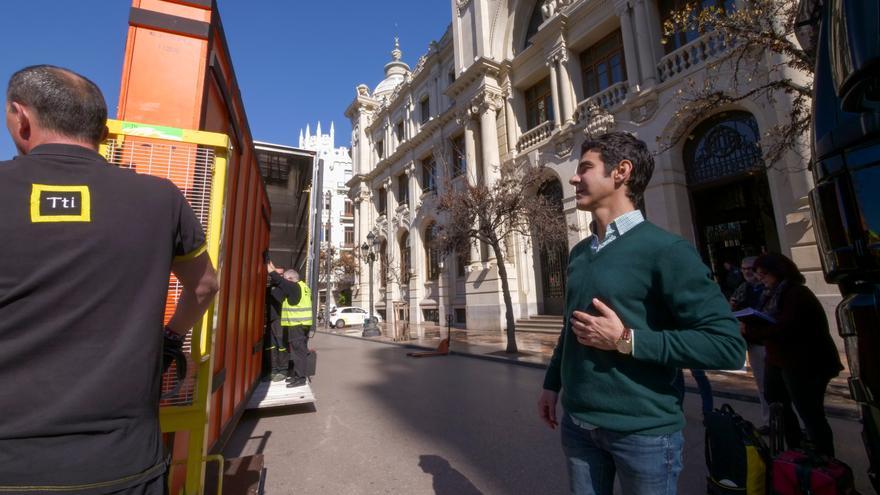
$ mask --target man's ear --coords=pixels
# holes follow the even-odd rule
[[[9,122],[10,126],[9,130],[16,144],[22,144],[30,140],[32,129],[32,121],[29,109],[17,102],[9,102],[7,111],[9,112],[10,116]]]
[[[632,173],[633,165],[631,161],[626,159],[619,162],[612,172],[612,176],[614,179],[616,184],[622,185],[627,183]]]
[[[105,125],[103,128],[102,134],[99,143],[102,143],[107,140],[107,138],[109,134],[109,128]]]

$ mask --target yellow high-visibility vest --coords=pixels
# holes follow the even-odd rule
[[[282,302],[281,321],[281,326],[311,326],[313,322],[311,292],[309,288],[303,281],[296,282],[300,286],[301,296],[299,302],[295,305],[289,304],[286,297]]]

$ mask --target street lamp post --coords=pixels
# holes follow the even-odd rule
[[[331,286],[332,258],[334,254],[334,250],[331,242],[332,202],[332,193],[328,189],[325,193],[325,201],[324,208],[327,214],[327,218],[325,224],[325,234],[326,252],[325,261],[326,265],[325,278],[325,300],[324,319],[325,325],[329,327],[331,299]]]
[[[372,337],[379,336],[381,333],[374,317],[373,282],[373,264],[376,258],[376,251],[378,240],[373,232],[369,232],[367,236],[368,243],[366,242],[362,244],[361,251],[368,263],[369,277],[369,311],[368,316],[363,325],[362,337]]]

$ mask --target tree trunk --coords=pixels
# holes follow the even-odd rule
[[[499,242],[491,243],[496,258],[499,276],[502,284],[502,289],[505,306],[507,346],[506,353],[518,353],[515,335],[515,322],[513,312],[513,308],[504,260],[500,247]]]

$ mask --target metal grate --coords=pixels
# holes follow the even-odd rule
[[[169,179],[181,190],[205,230],[206,238],[211,234],[208,232],[214,160],[214,150],[189,143],[173,143],[127,136],[123,141],[108,140],[105,157],[110,163],[142,173]],[[192,332],[187,336],[184,346],[188,364],[188,374],[177,396],[162,401],[161,406],[180,406],[192,404],[196,393],[196,382],[195,371],[197,367],[191,355],[191,344]],[[181,292],[181,286],[175,277],[171,274],[165,312],[166,321],[172,316]],[[176,365],[172,365],[162,378],[162,391],[171,390],[176,382]]]

